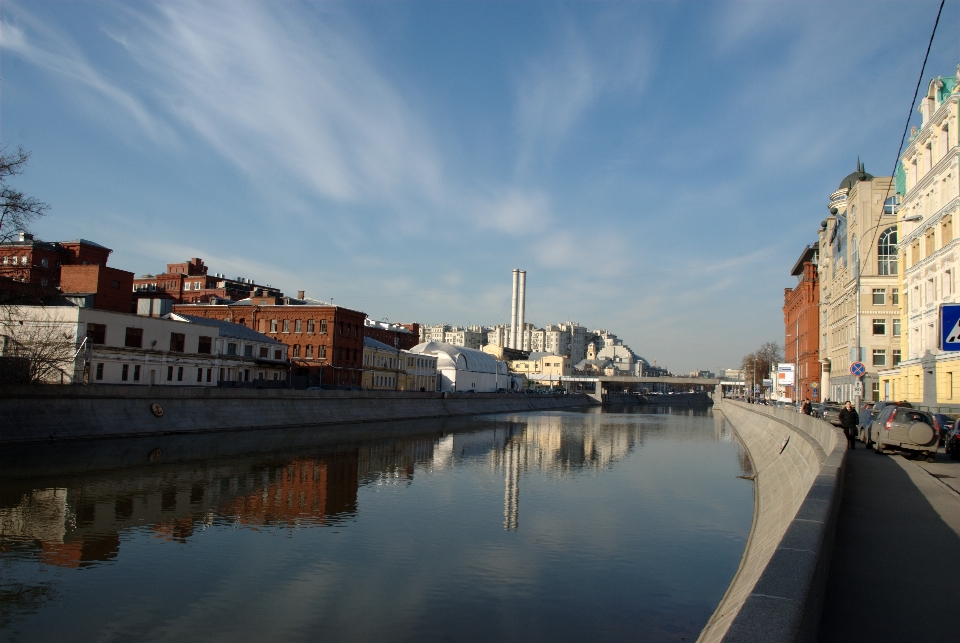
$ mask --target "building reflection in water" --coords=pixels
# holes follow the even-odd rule
[[[453,468],[465,460],[485,462],[504,479],[503,526],[507,531],[519,529],[521,478],[532,470],[563,477],[577,471],[605,469],[627,456],[642,441],[644,431],[670,431],[671,423],[638,421],[636,415],[561,413],[474,419],[459,433],[455,422],[443,433],[367,442],[321,454],[241,456],[177,464],[154,464],[139,468],[58,478],[56,484],[38,488],[17,480],[0,482],[0,555],[27,547],[44,563],[63,567],[85,567],[116,558],[124,531],[149,529],[159,539],[185,542],[197,532],[217,523],[249,528],[288,528],[337,524],[357,514],[359,487],[367,485],[411,485],[415,472],[434,473]],[[698,439],[736,441],[725,422],[715,415],[714,436],[698,431]],[[740,467],[749,471],[749,463],[743,454]]]

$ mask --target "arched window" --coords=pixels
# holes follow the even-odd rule
[[[897,275],[897,231],[896,226],[892,226],[883,231],[879,238],[877,251],[878,261],[878,275]]]

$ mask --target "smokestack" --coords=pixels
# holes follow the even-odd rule
[[[301,290],[299,292],[298,290],[297,298],[301,300],[303,300],[305,297],[305,291]]]
[[[525,293],[526,271],[521,269],[519,276],[518,312],[518,335],[516,348],[524,351],[525,309]]]
[[[512,274],[512,295],[511,310],[510,333],[507,343],[509,348],[516,348],[516,333],[517,321],[519,269],[513,269]]]

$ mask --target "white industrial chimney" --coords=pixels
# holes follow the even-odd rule
[[[518,336],[515,348],[521,350],[525,350],[524,344],[525,328],[525,293],[526,271],[521,269],[519,276],[518,315],[517,323],[518,327]]]
[[[516,348],[518,304],[518,293],[519,269],[513,269],[512,274],[512,294],[511,317],[510,336],[508,339],[508,348]]]

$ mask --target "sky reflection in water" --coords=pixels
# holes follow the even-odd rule
[[[256,435],[219,435],[221,444],[235,440],[237,454],[197,460],[202,440],[170,442],[156,461],[118,468],[79,473],[85,465],[59,466],[57,474],[0,480],[0,640],[95,640],[474,641],[693,640],[720,599],[739,562],[752,519],[753,483],[736,478],[750,466],[723,420],[708,413],[647,414],[591,411],[490,416],[422,424],[423,433],[338,446],[305,445],[264,454],[277,443],[256,448]],[[125,464],[143,443],[115,441],[102,447]]]

